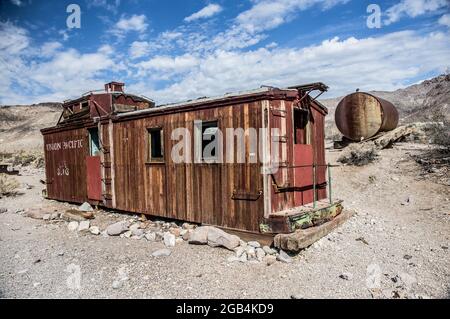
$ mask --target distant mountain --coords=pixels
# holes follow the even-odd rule
[[[49,102],[32,105],[28,105],[0,106],[0,152],[9,152],[23,150],[29,151],[42,150],[43,146],[43,140],[39,129],[52,126],[56,124],[61,113],[62,108],[60,103]]]

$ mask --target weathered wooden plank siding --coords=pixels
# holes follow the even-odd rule
[[[85,129],[72,129],[74,130],[62,131],[44,135],[44,148],[46,164],[47,197],[51,198],[71,202],[83,202],[87,198],[86,175],[86,165],[85,160],[88,150],[88,140]],[[81,147],[64,147],[64,142],[81,141]],[[47,149],[47,145],[55,145],[53,150]]]
[[[155,116],[114,123],[114,149],[116,185],[116,208],[127,211],[140,212],[152,215],[252,231],[258,231],[263,215],[263,197],[253,200],[235,200],[231,198],[234,190],[255,194],[262,189],[262,177],[259,163],[249,164],[249,141],[246,137],[246,163],[241,164],[233,163],[216,164],[196,163],[174,163],[171,158],[172,147],[179,141],[171,141],[171,132],[177,128],[186,128],[190,131],[191,153],[194,157],[194,120],[208,121],[217,120],[219,128],[225,133],[227,128],[241,127],[245,129],[250,127],[259,128],[261,121],[260,101],[246,104],[242,104],[210,109]],[[148,145],[148,136],[147,129],[161,127],[164,131],[164,163],[147,163]],[[226,155],[226,143],[224,138],[223,146]]]

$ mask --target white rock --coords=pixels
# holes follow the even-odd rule
[[[94,235],[98,235],[100,234],[100,230],[99,227],[95,226],[91,226],[89,229],[90,233]]]
[[[78,230],[80,232],[89,230],[90,224],[90,222],[88,221],[82,221],[79,223]]]
[[[276,253],[276,250],[273,249],[268,246],[263,246],[263,248],[262,248],[267,255],[276,255],[277,251]]]
[[[88,212],[92,212],[93,210],[92,206],[89,203],[85,202],[80,206],[79,205],[79,210],[81,211]]]
[[[154,257],[158,257],[169,256],[171,254],[171,250],[164,248],[165,249],[160,249],[153,252],[152,255]]]
[[[130,231],[134,233],[136,231],[139,229],[140,229],[140,224],[138,223],[134,223],[136,224],[132,224],[129,228]]]
[[[133,236],[136,237],[143,237],[144,235],[145,234],[143,229],[136,229],[134,230],[130,230]]]
[[[79,225],[78,222],[74,221],[71,222],[67,225],[69,226],[67,226],[70,231],[75,231],[77,230]]]
[[[256,251],[254,247],[249,245],[246,248],[246,252],[248,259],[248,260],[256,258]]]
[[[227,261],[230,262],[239,262],[243,263],[247,262],[247,256],[245,252],[243,252],[239,257],[237,256],[232,256],[228,257]]]
[[[174,247],[176,243],[176,239],[175,235],[172,234],[168,232],[167,231],[164,235],[163,240],[166,247]]]
[[[149,232],[145,234],[145,238],[149,241],[153,242],[156,241],[156,233],[152,232]]]
[[[115,280],[114,282],[113,280],[112,287],[114,289],[118,289],[122,287],[123,285],[123,281],[119,280]]]
[[[189,239],[189,244],[200,244],[200,245],[209,243],[208,242],[208,236],[209,226],[203,226],[196,228],[191,234],[191,235]]]
[[[43,220],[48,221],[51,219],[51,214],[47,214],[43,215]]]
[[[255,241],[249,241],[248,244],[249,245],[255,248],[260,248],[261,246],[259,242]]]
[[[293,261],[291,257],[285,252],[282,250],[280,250],[279,254],[277,256],[277,260],[285,263],[292,263]]]
[[[214,227],[210,227],[207,232],[207,237],[208,245],[212,247],[220,247],[218,246],[224,247],[230,250],[232,250],[240,245],[240,240],[238,236],[229,234],[222,230]]]
[[[245,252],[240,256],[239,261],[245,263],[243,262],[247,262],[248,256],[247,258],[247,253]]]
[[[107,234],[111,236],[116,236],[121,234],[128,230],[128,223],[125,221],[121,221],[108,226],[106,230]]]
[[[125,238],[130,238],[132,236],[132,232],[128,230],[129,231],[124,232],[123,235]]]
[[[266,254],[265,253],[263,249],[261,248],[256,248],[256,258],[260,261],[262,261]]]
[[[187,223],[183,223],[182,226],[183,229],[194,229],[195,227],[195,225]]]
[[[247,250],[244,247],[240,246],[235,249],[237,259],[238,258],[242,256],[242,254]]]

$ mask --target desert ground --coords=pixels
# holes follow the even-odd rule
[[[23,188],[17,196],[0,199],[0,206],[8,209],[0,215],[0,294],[2,298],[244,298],[448,298],[450,290],[450,261],[448,248],[450,244],[450,201],[449,186],[440,184],[420,173],[422,168],[410,157],[427,151],[428,145],[412,143],[398,143],[391,149],[382,150],[379,160],[361,167],[347,166],[336,167],[333,172],[335,196],[344,200],[344,207],[357,212],[344,225],[293,257],[293,263],[277,262],[269,266],[262,262],[241,263],[227,261],[234,253],[225,249],[181,243],[173,247],[171,256],[153,257],[151,253],[164,247],[163,243],[129,238],[95,235],[68,230],[67,222],[38,220],[26,217],[24,210],[40,206],[49,212],[65,210],[73,205],[43,199],[41,193],[43,185],[38,181],[44,177],[43,169],[25,169],[18,178]],[[130,219],[135,220],[137,216],[98,211],[91,223],[102,229],[119,220]],[[334,164],[340,152],[328,149],[328,159]],[[72,284],[74,276],[80,274],[79,286]]]
[[[450,298],[450,176],[448,162],[435,167],[433,155],[437,148],[427,137],[417,140],[409,138],[395,143],[391,147],[377,150],[378,157],[363,166],[345,165],[337,161],[347,150],[333,149],[333,111],[339,98],[322,101],[330,108],[330,119],[327,124],[327,160],[337,166],[332,169],[333,185],[333,198],[343,199],[344,209],[354,211],[354,215],[341,226],[309,247],[291,256],[292,263],[255,261],[237,262],[233,260],[234,252],[223,248],[213,248],[207,245],[193,245],[181,240],[169,250],[171,255],[156,257],[152,253],[166,247],[163,242],[124,236],[106,236],[103,231],[112,224],[121,221],[138,223],[141,216],[100,210],[96,210],[89,226],[97,226],[101,233],[96,235],[88,231],[69,230],[69,222],[61,219],[31,218],[29,212],[38,211],[50,214],[59,213],[79,206],[45,199],[42,195],[44,185],[39,181],[45,178],[42,157],[42,140],[38,129],[56,124],[61,110],[58,104],[0,107],[0,153],[14,161],[27,163],[19,166],[17,194],[0,197],[0,298]],[[447,116],[450,76],[446,75],[394,92],[377,92],[384,98],[392,100],[399,108],[402,124],[417,120],[430,121],[437,107]],[[418,115],[428,115],[418,119]]]

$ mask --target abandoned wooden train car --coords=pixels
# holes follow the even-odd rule
[[[212,98],[203,98],[180,103],[156,106],[151,99],[123,92],[123,83],[106,83],[104,92],[89,92],[78,99],[65,102],[63,114],[55,127],[43,129],[46,170],[47,198],[78,203],[86,202],[113,209],[217,226],[227,229],[253,233],[288,233],[300,228],[311,226],[318,220],[329,219],[340,213],[340,202],[327,199],[328,180],[324,144],[324,119],[328,110],[310,95],[312,91],[324,92],[328,89],[323,83],[317,83],[281,89],[269,87]],[[208,146],[210,152],[205,156]]]

